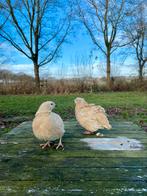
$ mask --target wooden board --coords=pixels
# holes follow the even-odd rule
[[[3,135],[0,139],[0,195],[6,195],[10,194],[19,195],[85,195],[98,195],[102,196],[109,195],[147,195],[147,133],[131,122],[126,122],[121,120],[111,121],[113,128],[111,131],[103,130],[101,131],[107,138],[123,136],[130,138],[139,140],[143,145],[143,149],[139,151],[126,151],[94,150],[90,149],[85,142],[81,142],[80,139],[87,137],[82,135],[83,129],[79,126],[75,120],[65,121],[65,126],[66,132],[63,141],[65,147],[64,151],[52,149],[42,150],[39,146],[39,141],[33,136],[30,121],[22,123],[8,134]]]

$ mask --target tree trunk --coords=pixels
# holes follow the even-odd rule
[[[37,63],[34,63],[34,67],[35,81],[36,93],[40,93],[40,80],[39,71],[39,67]]]
[[[142,82],[143,80],[143,66],[140,62],[139,64],[139,81]]]
[[[110,56],[110,52],[111,51],[107,50],[107,86],[110,90],[111,88],[111,67]]]

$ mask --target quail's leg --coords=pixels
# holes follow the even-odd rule
[[[44,149],[47,147],[50,147],[50,141],[49,141],[44,144],[40,144],[41,148]]]
[[[64,147],[61,140],[63,139],[61,137],[59,141],[59,142],[56,148],[57,149],[59,149],[59,147],[63,147],[62,148],[64,151]]]

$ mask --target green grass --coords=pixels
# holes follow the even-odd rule
[[[12,116],[33,116],[35,113],[40,104],[45,101],[50,100],[54,101],[57,105],[55,111],[59,113],[63,118],[69,118],[73,116],[74,114],[74,100],[77,96],[80,97],[84,97],[87,101],[91,103],[95,103],[100,105],[107,109],[113,107],[118,107],[124,109],[124,117],[128,115],[125,112],[128,110],[138,108],[142,108],[147,109],[147,92],[105,92],[107,93],[88,94],[84,94],[62,95],[48,95],[50,96],[44,95],[31,95],[33,96],[28,95],[22,96],[23,95],[15,96],[0,96],[0,114],[5,117]]]

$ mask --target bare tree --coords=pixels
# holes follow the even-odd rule
[[[4,21],[8,18],[0,33],[1,38],[2,38],[8,42],[29,59],[31,60],[34,66],[34,73],[35,77],[36,89],[39,93],[40,89],[40,83],[39,68],[44,65],[50,63],[58,55],[59,49],[65,40],[70,30],[71,18],[71,13],[68,8],[66,3],[59,0],[13,0],[15,1],[9,0],[4,0],[6,1],[1,1],[0,5],[3,9],[4,13],[2,17]],[[64,3],[64,9],[62,8]]]
[[[0,3],[0,32],[1,30],[5,24],[8,18],[7,16],[5,19],[4,21],[3,19],[3,9],[1,5]],[[6,62],[6,60],[2,47],[3,43],[1,41],[0,44],[0,65]]]
[[[111,86],[111,56],[115,50],[116,51],[119,48],[124,46],[128,44],[129,43],[125,42],[124,37],[122,40],[122,32],[120,28],[120,27],[125,15],[125,0],[83,0],[83,5],[82,3],[78,1],[78,6],[79,14],[80,18],[84,24],[92,39],[92,40],[98,49],[103,53],[106,58],[107,76],[107,84],[110,89]]]
[[[132,3],[135,4],[134,9],[129,15],[131,16],[129,22],[128,20],[124,26],[127,36],[130,41],[131,45],[135,50],[136,57],[138,62],[139,74],[139,79],[142,83],[143,77],[143,72],[145,65],[147,61],[147,44],[146,46],[147,40],[147,29],[146,12],[145,14],[147,3],[146,5],[144,0],[139,2],[137,1]]]

